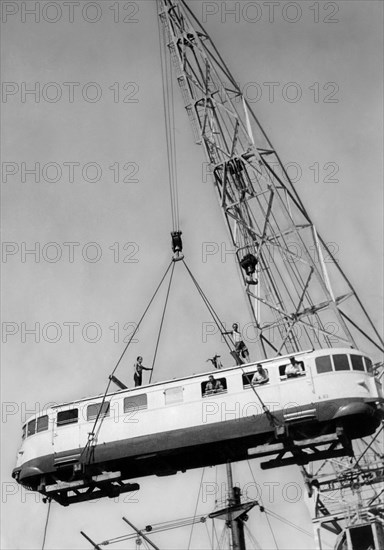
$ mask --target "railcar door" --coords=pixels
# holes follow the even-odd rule
[[[76,462],[81,452],[79,436],[79,408],[73,408],[65,410],[58,411],[54,427],[53,441],[55,457],[55,465],[64,465],[67,463]]]
[[[285,422],[290,423],[304,422],[317,419],[317,400],[315,394],[314,381],[310,361],[304,358],[299,360],[294,364],[285,360],[278,368],[281,405],[283,412]]]

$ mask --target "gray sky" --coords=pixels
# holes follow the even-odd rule
[[[121,351],[131,325],[138,320],[170,259],[170,213],[155,2],[148,0],[136,2],[74,2],[72,24],[68,7],[61,2],[26,2],[28,8],[35,4],[41,21],[24,12],[22,2],[3,2],[2,37],[3,92],[2,115],[3,137],[2,159],[3,239],[3,303],[2,434],[3,548],[33,549],[40,547],[47,508],[38,497],[24,494],[10,478],[27,409],[101,393]],[[293,2],[290,10],[260,2],[226,2],[226,6],[238,9],[237,16],[226,15],[221,2],[199,2],[189,2],[197,16],[205,18],[205,26],[238,81],[244,85],[247,96],[284,163],[295,163],[301,174],[295,186],[321,234],[329,242],[378,327],[382,329],[382,203],[382,2]],[[249,319],[229,250],[230,246],[211,182],[205,175],[203,151],[196,145],[178,94],[175,99],[181,221],[187,262],[226,324],[238,319],[242,327]],[[46,549],[90,548],[79,534],[80,528],[98,541],[127,532],[120,518],[123,514],[140,526],[194,514],[202,472],[196,471],[165,479],[143,478],[137,500],[81,504],[65,509],[53,503]],[[203,339],[204,323],[210,320],[181,265],[176,266],[174,286],[155,372],[155,381],[206,370],[205,359],[218,351],[229,366],[231,362],[217,336]],[[312,531],[305,503],[287,490],[289,482],[303,490],[295,467],[262,474],[256,461],[251,463],[265,506]],[[163,300],[159,300],[116,374],[131,386],[133,360],[141,353],[147,365],[151,361]],[[271,518],[279,548],[311,548],[310,538]],[[275,548],[265,516],[256,509],[247,523],[263,548]],[[188,546],[189,529],[153,537],[160,547],[177,548]],[[247,464],[236,464],[235,475],[242,487],[253,481]],[[204,476],[206,490],[225,477],[223,470],[208,469]],[[214,496],[199,497],[198,514],[209,513],[214,506]],[[192,548],[207,545],[205,527],[195,527]],[[206,243],[215,243],[219,252],[205,257]],[[25,171],[40,162],[39,180]],[[36,256],[24,253],[40,243]],[[256,357],[256,347],[250,342],[251,357]],[[37,325],[37,336],[25,332]],[[36,86],[36,96],[24,93]],[[302,98],[292,102],[295,92]],[[319,182],[314,181],[319,166]]]

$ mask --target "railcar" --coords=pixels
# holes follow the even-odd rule
[[[22,444],[17,456],[17,463],[12,475],[21,485],[47,495],[47,486],[73,482],[77,476],[100,476],[107,472],[118,472],[123,479],[134,479],[150,475],[167,475],[194,468],[247,459],[282,444],[279,438],[283,432],[283,446],[289,437],[290,446],[306,441],[312,442],[321,437],[329,437],[339,429],[350,440],[374,433],[382,420],[383,393],[380,382],[375,378],[371,359],[359,351],[349,349],[327,349],[294,354],[303,364],[302,372],[294,377],[286,376],[285,371],[290,362],[290,355],[260,362],[268,373],[269,380],[261,385],[252,385],[251,381],[256,369],[256,363],[222,369],[140,387],[109,393],[103,404],[101,396],[81,399],[50,408],[29,418],[22,428]],[[221,383],[218,391],[205,391],[210,374]],[[98,415],[99,420],[91,443],[88,438]],[[91,452],[83,452],[87,445]],[[294,462],[299,455],[294,453]]]

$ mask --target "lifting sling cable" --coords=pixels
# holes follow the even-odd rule
[[[228,342],[225,336],[225,329],[224,325],[215,311],[213,307],[210,303],[196,279],[189,268],[184,260],[183,261],[187,271],[195,285],[208,310],[221,333],[224,338],[225,342],[231,352],[231,347]]]
[[[163,110],[165,126],[167,152],[168,170],[170,192],[172,223],[173,232],[180,230],[179,223],[178,185],[177,176],[176,153],[175,125],[174,106],[173,84],[171,60],[171,54],[168,56],[166,50],[167,46],[166,31],[160,19],[161,2],[156,3],[158,11],[158,31],[162,81],[163,99]]]
[[[103,396],[102,401],[100,406],[91,431],[88,435],[88,440],[81,453],[80,458],[86,450],[87,450],[95,436],[95,431],[101,415],[105,401],[107,395],[112,381],[112,377],[116,371],[122,359],[139,328],[155,297],[172,265],[175,262],[171,261],[147,306],[129,340],[126,345],[115,366],[109,378],[106,389]],[[100,429],[104,416],[103,414],[100,421],[100,425],[98,429]]]
[[[191,272],[187,265],[183,259],[183,262],[197,289],[207,307],[213,318],[217,326],[225,338],[224,334],[225,328],[223,324],[203,292],[197,281]],[[240,365],[240,367],[242,372],[250,384],[252,389],[260,403],[264,412],[266,415],[272,427],[274,428],[282,426],[281,422],[277,419],[265,404],[257,392],[255,388],[251,383],[250,377],[248,375]],[[226,338],[225,341],[229,349],[231,350],[231,347],[228,343]]]
[[[273,428],[277,427],[282,426],[282,424],[264,403],[251,381],[250,376],[248,376],[247,372],[246,374],[242,366],[240,366],[240,368],[243,374],[250,385],[253,391],[260,403],[264,412],[266,415],[270,423]]]
[[[165,302],[162,315],[160,326],[156,343],[154,355],[152,363],[152,369],[149,380],[149,384],[151,383],[153,374],[153,371],[157,355],[158,348],[159,344],[164,320],[167,306],[168,302],[171,285],[174,272],[175,264],[175,262],[173,262],[170,278],[167,291]]]

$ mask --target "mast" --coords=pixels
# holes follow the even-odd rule
[[[234,519],[230,511],[228,514],[228,521],[232,536],[232,546],[233,550],[246,550],[244,533],[244,529],[243,522],[238,519]],[[240,491],[239,487],[234,487],[233,483],[232,470],[231,462],[227,462],[226,467],[227,472],[228,494],[228,505],[229,509],[233,506],[237,506],[241,504]]]
[[[351,284],[313,224],[272,144],[215,46],[184,0],[157,0],[165,47],[169,51],[196,143],[203,147],[232,244],[235,248],[239,273],[255,327],[261,352],[264,357],[293,353],[305,349],[338,346],[357,348],[361,338],[382,351],[384,343]]]

